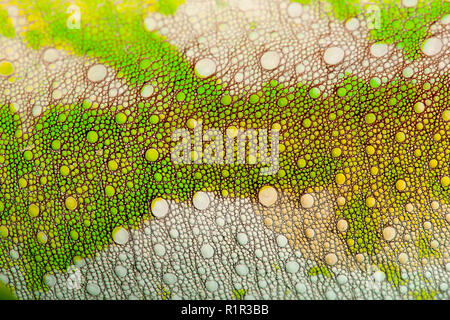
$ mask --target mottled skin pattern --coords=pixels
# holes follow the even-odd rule
[[[450,198],[450,131],[449,86],[450,3],[444,1],[376,1],[370,4],[353,1],[289,1],[285,0],[213,1],[154,0],[150,1],[23,1],[0,1],[0,298],[32,299],[448,299]],[[179,141],[170,138],[175,129],[186,129],[191,133],[218,128],[213,141],[235,136],[238,130],[273,130],[279,138],[277,169],[270,175],[262,175],[260,157],[247,157],[244,163],[207,163],[209,142],[204,136],[202,145],[187,155],[188,163],[175,163],[170,153]],[[250,155],[254,147],[248,142],[245,149]]]

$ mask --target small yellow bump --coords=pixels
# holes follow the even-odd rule
[[[374,207],[376,203],[376,202],[375,198],[371,197],[368,197],[366,200],[366,205],[370,208]]]
[[[417,102],[414,106],[414,111],[417,113],[422,113],[425,109],[425,105],[421,102]]]
[[[335,156],[335,158],[340,156],[342,152],[340,148],[337,147],[333,149],[331,153],[334,158]]]
[[[450,120],[450,109],[448,109],[444,111],[442,115],[443,120],[447,122],[448,121]]]
[[[27,180],[23,178],[20,178],[19,181],[19,186],[22,188],[26,188],[28,184]]]
[[[190,157],[192,161],[196,161],[200,158],[200,154],[196,151],[191,151],[191,155]]]
[[[188,119],[187,123],[187,127],[191,129],[192,129],[196,126],[197,122],[196,120],[191,118],[192,119]]]
[[[275,123],[272,125],[272,129],[276,131],[280,131],[281,129],[281,125],[279,123]]]
[[[13,65],[8,61],[3,61],[1,62],[0,63],[0,75],[3,76],[7,76],[13,73],[14,71]]]
[[[450,185],[450,177],[446,176],[443,176],[441,179],[441,185],[444,187],[446,187]]]
[[[62,166],[60,169],[60,171],[61,175],[66,176],[70,173],[70,171],[69,167],[65,166]]]
[[[438,133],[436,133],[433,137],[434,141],[440,141],[441,139],[441,135]]]
[[[375,148],[372,146],[367,146],[366,149],[367,154],[369,155],[373,155],[375,152]]]
[[[117,161],[113,160],[109,160],[111,161],[108,161],[108,169],[112,171],[114,171],[118,169],[118,165]]]
[[[395,136],[395,140],[400,143],[404,142],[406,140],[406,136],[405,133],[401,132],[398,132]]]
[[[337,202],[339,206],[344,206],[346,202],[345,198],[341,196],[337,198]]]
[[[39,211],[40,211],[38,206],[35,204],[31,204],[28,209],[28,211],[29,215],[33,218],[38,216],[39,215]]]
[[[430,160],[429,164],[430,168],[436,168],[438,164],[437,160],[433,159],[431,160]]]
[[[227,128],[226,133],[228,137],[233,138],[237,137],[238,133],[239,133],[239,129],[238,128],[234,126],[229,126],[231,127]]]
[[[70,196],[65,200],[65,205],[67,209],[71,211],[75,209],[76,209],[77,205],[78,205],[77,201],[74,197]]]
[[[9,228],[8,230],[7,226],[5,226],[1,225],[0,228],[0,239],[3,238],[9,237],[8,236],[9,232]]]
[[[404,191],[406,188],[406,182],[403,180],[401,179],[397,181],[396,184],[396,189],[399,191]]]
[[[37,235],[37,239],[40,244],[46,244],[48,240],[48,238],[46,234],[44,232],[40,231]]]
[[[304,168],[306,166],[306,162],[305,159],[302,158],[298,160],[297,163],[298,167],[300,168]]]
[[[420,149],[416,149],[414,152],[414,154],[416,157],[420,157],[422,153]]]
[[[341,185],[345,182],[346,178],[345,180],[345,175],[341,173],[337,174],[335,179],[337,184]]]

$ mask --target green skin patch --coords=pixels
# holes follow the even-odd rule
[[[367,40],[391,44],[403,49],[404,55],[409,59],[417,59],[420,55],[421,45],[430,34],[429,27],[439,18],[450,13],[450,3],[445,1],[438,0],[426,1],[420,0],[415,7],[411,8],[403,7],[398,3],[402,1],[387,0],[379,1],[371,1],[364,5],[356,0],[326,0],[320,2],[324,13],[335,16],[339,20],[344,21],[358,15],[363,15],[368,23],[370,31],[370,38]],[[317,2],[312,0],[291,0],[291,1],[310,5]]]
[[[9,286],[4,284],[0,281],[0,300],[17,300],[17,298],[14,293],[13,289]]]
[[[218,171],[215,165],[175,165],[171,162],[169,150],[175,145],[168,140],[172,128],[186,127],[186,120],[198,115],[198,102],[208,100],[208,104],[220,113],[227,113],[221,102],[221,94],[194,98],[181,106],[176,103],[164,104],[173,98],[169,95],[160,101],[141,103],[128,109],[130,116],[126,124],[117,124],[114,107],[109,110],[90,109],[89,104],[74,105],[52,108],[37,120],[28,139],[14,138],[5,133],[18,131],[20,119],[5,106],[1,110],[4,163],[0,170],[6,186],[1,192],[4,205],[2,223],[10,230],[7,242],[2,242],[2,250],[9,250],[17,243],[27,243],[24,254],[29,278],[35,289],[40,289],[42,276],[51,269],[65,270],[71,263],[71,257],[91,255],[97,250],[112,242],[111,230],[117,226],[128,225],[137,227],[148,212],[148,204],[155,197],[189,200],[195,191],[208,190],[221,194],[223,189],[233,196],[255,197],[254,190],[265,184],[273,185],[282,190],[290,190],[300,195],[310,186],[325,186],[332,192],[339,192],[331,177],[345,168],[351,168],[361,161],[385,164],[385,171],[378,178],[384,185],[400,217],[405,199],[413,194],[392,191],[392,185],[398,177],[406,175],[403,168],[421,161],[427,162],[431,155],[424,153],[418,158],[404,151],[423,145],[430,151],[448,140],[437,143],[427,138],[427,130],[420,132],[410,131],[407,145],[399,148],[395,139],[387,139],[379,148],[386,151],[387,158],[364,160],[364,146],[370,142],[379,125],[388,129],[390,124],[397,126],[399,112],[406,123],[414,123],[417,115],[411,108],[415,100],[415,86],[401,84],[393,85],[379,92],[353,78],[346,81],[373,99],[365,103],[364,110],[358,110],[356,101],[362,98],[356,95],[343,101],[330,96],[328,100],[311,99],[306,87],[286,88],[268,85],[260,93],[260,102],[256,105],[248,101],[236,101],[232,114],[239,115],[235,120],[217,118],[205,111],[203,119],[205,125],[219,128],[251,119],[250,109],[259,110],[268,116],[258,121],[259,127],[271,127],[275,120],[283,125],[281,132],[285,140],[304,141],[301,148],[289,145],[280,155],[280,170],[276,176],[260,176],[259,165],[225,165],[224,170]],[[378,208],[368,208],[361,196],[370,191],[368,183],[360,183],[360,189],[344,207],[335,207],[336,214],[349,220],[349,231],[345,236],[351,252],[377,253],[381,237],[379,231],[383,222]],[[445,199],[449,189],[429,184],[448,169],[430,170],[423,166],[416,183],[431,196]],[[349,149],[336,157],[332,156],[333,147],[341,145],[339,131],[346,126],[353,133],[349,141]],[[390,96],[405,93],[398,108],[384,107],[378,103],[388,100],[379,96]],[[51,230],[46,244],[24,230],[42,230]],[[383,120],[376,124],[367,124],[366,115],[369,111],[382,115]],[[282,95],[290,102],[289,107],[274,110],[270,108]],[[178,114],[183,117],[168,117],[157,123],[152,122],[152,113]],[[323,133],[316,136],[309,129],[299,125],[305,117],[313,119],[310,126]],[[19,152],[26,145],[35,145],[31,157]],[[368,173],[360,172],[357,180],[370,182],[373,178]],[[55,151],[51,144],[58,137],[62,147]],[[397,155],[401,160],[397,165],[387,160]],[[26,187],[20,187],[17,182],[21,178],[27,181]],[[338,114],[334,121],[328,121],[330,112]],[[2,266],[11,263],[6,257],[1,257]],[[437,94],[444,89],[437,84],[433,92]],[[73,170],[59,170],[60,163]],[[96,139],[88,139],[91,132],[95,132]],[[41,209],[37,218],[37,207],[31,205],[37,203]],[[436,126],[445,126],[442,121],[437,120]],[[320,130],[317,123],[327,123]],[[103,150],[103,155],[98,157],[98,150]],[[441,111],[436,110],[436,120]],[[404,124],[408,129],[415,126]]]
[[[0,223],[3,227],[0,252],[5,253],[19,245],[23,247],[22,259],[13,261],[5,254],[0,255],[0,268],[17,267],[25,273],[29,287],[34,290],[46,289],[41,278],[53,270],[65,271],[77,257],[90,257],[113,242],[112,231],[120,225],[136,229],[149,214],[149,205],[155,197],[188,201],[198,190],[210,191],[216,194],[256,199],[259,187],[268,185],[300,195],[311,187],[323,187],[334,197],[343,192],[335,181],[336,174],[351,171],[345,206],[334,205],[335,216],[348,220],[349,231],[340,237],[347,245],[349,256],[356,253],[379,254],[382,249],[382,229],[388,220],[382,206],[387,203],[393,210],[390,215],[405,221],[440,218],[432,211],[409,214],[403,210],[407,201],[435,198],[448,202],[449,188],[440,182],[443,176],[449,176],[450,155],[441,150],[448,150],[450,126],[443,115],[449,103],[447,75],[431,84],[398,79],[382,85],[380,81],[349,75],[328,94],[306,84],[286,87],[272,79],[259,90],[232,96],[218,78],[200,79],[180,53],[157,34],[147,32],[142,25],[143,11],[118,9],[108,2],[99,7],[92,1],[80,5],[84,12],[81,29],[67,32],[65,6],[42,1],[38,12],[44,24],[31,26],[25,37],[28,43],[35,49],[48,45],[60,45],[77,54],[91,56],[117,70],[117,77],[126,79],[129,87],[138,89],[151,80],[159,94],[126,107],[94,108],[89,102],[52,106],[31,123],[27,137],[21,134],[22,118],[7,105],[0,107],[0,151],[2,163],[0,174],[4,187],[0,191]],[[175,144],[169,139],[174,129],[189,127],[189,119],[202,119],[204,128],[226,128],[233,126],[244,129],[281,127],[280,142],[284,148],[280,153],[280,170],[273,176],[260,176],[261,165],[178,165],[171,162],[170,153]],[[435,107],[420,114],[413,111],[416,101],[432,98]],[[162,13],[172,14],[180,2],[158,1]],[[378,184],[376,204],[368,208],[366,198]],[[395,267],[385,268],[395,284],[398,277]],[[348,14],[335,9],[340,19],[356,14],[350,5]],[[407,181],[405,190],[398,191],[395,186],[399,178]],[[420,241],[417,245],[425,255],[435,254]],[[404,142],[394,138],[400,128],[406,132]],[[375,34],[376,39],[390,41],[389,34]],[[372,166],[383,167],[376,176],[368,170]],[[23,3],[26,14],[33,14],[33,6]],[[368,145],[374,146],[375,154],[370,156],[365,151]],[[433,170],[427,165],[432,159],[438,162]],[[171,294],[161,287],[161,295],[167,298]],[[391,16],[387,12],[383,23],[388,23]],[[319,267],[314,274],[328,272]],[[432,138],[437,133],[443,136],[438,140]],[[427,27],[428,20],[418,23]],[[119,34],[109,38],[104,34]]]
[[[3,37],[11,38],[15,36],[16,34],[10,18],[6,9],[2,8],[1,4],[0,6],[0,22],[1,20],[0,27],[0,35],[5,36]]]
[[[333,274],[328,268],[322,265],[312,267],[308,272],[308,275],[311,276],[315,276],[320,275],[326,277],[331,277]]]
[[[161,13],[167,15],[173,15],[177,9],[179,5],[183,4],[186,0],[158,0],[157,4],[156,5],[156,10]]]

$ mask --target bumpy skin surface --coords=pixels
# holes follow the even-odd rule
[[[348,1],[231,0],[227,1],[170,0],[132,1],[22,1],[0,1],[0,298],[47,299],[449,299],[450,147],[450,63],[450,2],[434,0],[375,1],[371,4]],[[175,163],[170,155],[177,142],[170,138],[175,129],[187,129],[193,134],[200,126],[204,130],[216,128],[224,138],[239,130],[273,130],[279,133],[279,168],[270,175],[261,175],[262,163],[250,158],[244,163]],[[194,151],[187,157],[208,159],[205,150],[211,142],[203,141],[203,153]]]

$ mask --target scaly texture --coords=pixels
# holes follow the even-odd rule
[[[20,298],[151,298],[268,298],[382,299],[387,298],[448,299],[448,244],[450,169],[449,56],[449,3],[404,0],[401,7],[391,1],[380,1],[374,9],[355,1],[317,1],[228,1],[174,1],[122,2],[88,1],[77,3],[54,1],[6,1],[0,5],[0,49],[0,278]],[[215,139],[236,136],[238,130],[271,130],[279,133],[279,167],[270,175],[261,175],[261,157],[245,156],[245,163],[175,163],[170,153],[178,143],[170,138],[175,129],[184,129],[191,132],[216,128]],[[187,158],[209,160],[207,138],[199,150],[194,148]],[[380,24],[371,20],[375,9]],[[255,151],[249,142],[244,151]]]

